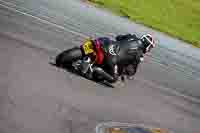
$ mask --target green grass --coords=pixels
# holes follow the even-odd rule
[[[168,33],[168,34],[190,43],[195,46],[200,48],[200,0],[87,0],[94,3],[102,7],[105,7],[118,14],[118,15],[123,16],[135,21],[135,22],[144,24],[145,25],[163,32]]]

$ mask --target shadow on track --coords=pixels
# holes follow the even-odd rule
[[[71,67],[61,67],[56,65],[55,63],[49,62],[49,64],[53,66],[67,71],[68,72],[69,72],[78,76],[80,76],[86,79],[97,83],[98,84],[103,85],[101,86],[113,88],[115,87],[108,82],[104,81],[98,81],[94,79],[90,79],[84,76],[75,70]]]

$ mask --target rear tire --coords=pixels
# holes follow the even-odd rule
[[[57,54],[56,61],[56,66],[60,67],[64,67],[71,66],[73,62],[77,60],[82,58],[82,52],[80,48],[79,47],[75,47],[64,51],[58,55]]]

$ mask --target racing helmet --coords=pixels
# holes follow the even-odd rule
[[[151,34],[146,34],[142,36],[141,39],[143,45],[145,49],[145,53],[147,52],[151,52],[149,51],[156,46],[155,43],[155,42]]]

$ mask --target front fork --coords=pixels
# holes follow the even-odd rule
[[[73,63],[72,62],[72,67],[73,65],[74,69],[80,72],[85,76],[89,78],[91,78],[93,72],[93,68],[92,67],[94,63],[93,64],[90,57],[85,57],[81,60],[79,60]]]

